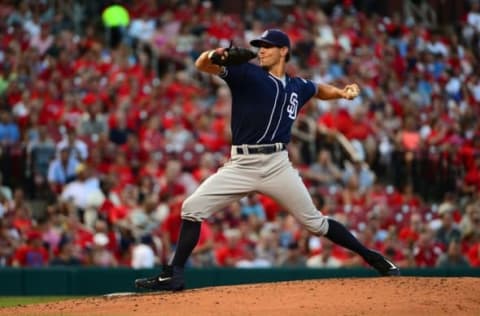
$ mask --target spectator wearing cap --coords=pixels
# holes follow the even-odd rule
[[[100,189],[100,184],[99,179],[91,174],[91,171],[88,165],[80,162],[75,169],[75,180],[65,185],[61,193],[60,198],[65,201],[71,201],[77,209],[83,215],[96,196],[101,196],[101,200],[99,204],[103,204],[103,194]]]

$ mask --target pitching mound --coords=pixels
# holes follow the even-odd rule
[[[0,315],[164,315],[243,315],[366,315],[480,315],[480,278],[430,278],[398,277],[392,278],[335,279],[257,284],[249,285],[216,287],[191,290],[178,293],[165,293],[88,298],[0,309]]]

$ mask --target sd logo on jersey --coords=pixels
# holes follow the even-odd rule
[[[297,116],[298,100],[298,96],[294,91],[290,96],[289,105],[287,106],[287,110],[288,116],[290,119],[295,120]]]

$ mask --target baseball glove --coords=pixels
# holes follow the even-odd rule
[[[256,53],[248,49],[233,46],[232,42],[228,48],[213,50],[209,55],[210,60],[215,64],[222,66],[239,65],[244,63],[256,57]]]

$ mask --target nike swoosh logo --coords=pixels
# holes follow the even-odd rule
[[[386,259],[385,260],[390,266],[389,270],[394,270],[398,268],[390,261]]]
[[[159,277],[158,280],[159,282],[163,282],[166,281],[171,280],[171,277],[167,277],[165,278]]]

